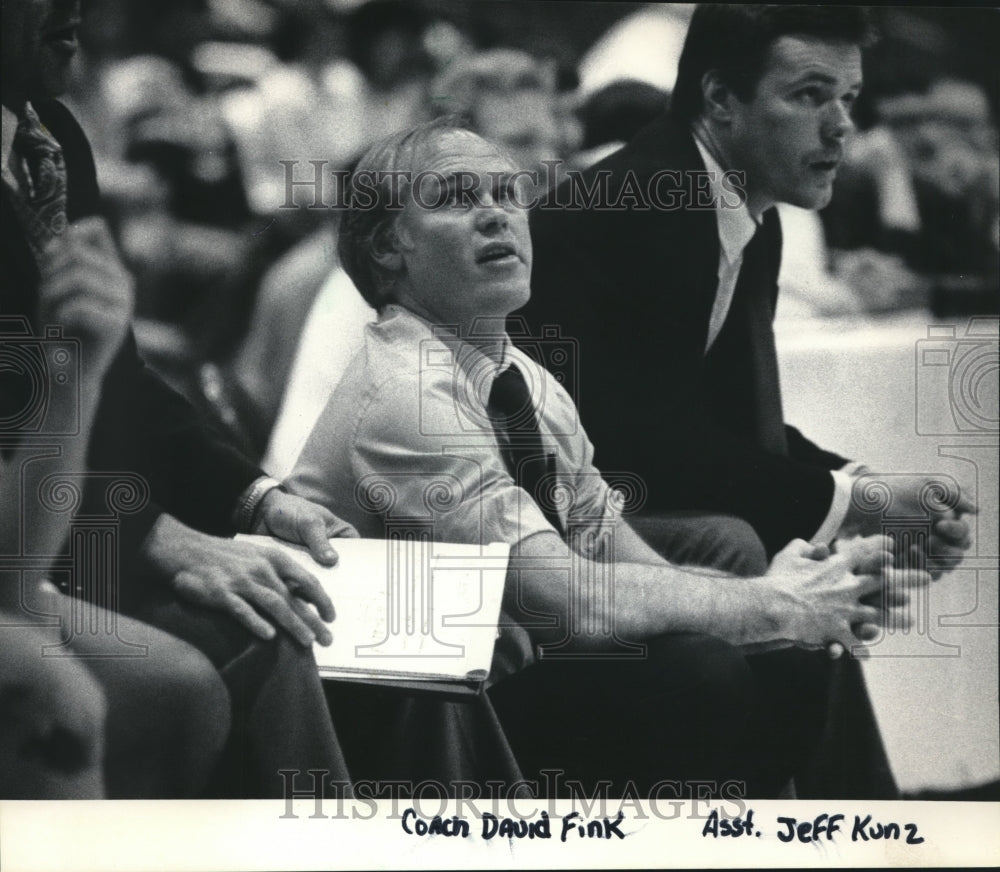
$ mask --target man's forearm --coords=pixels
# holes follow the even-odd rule
[[[874,569],[883,565],[884,537],[874,537],[850,554],[830,556],[828,551],[796,539],[776,555],[765,576],[746,579],[674,566],[663,561],[660,565],[589,559],[571,552],[553,531],[531,535],[513,548],[505,599],[509,612],[524,618],[537,643],[573,641],[581,650],[598,650],[614,638],[639,641],[672,632],[709,634],[740,647],[788,642],[817,648],[835,642],[847,646],[858,642],[852,628],[881,621],[879,610],[861,601],[882,588],[882,576]],[[538,630],[539,616],[556,616],[556,627]]]
[[[648,549],[651,558],[649,563],[627,562],[612,558],[591,560],[572,554],[555,534],[537,534],[520,543],[513,552],[508,580],[508,605],[514,610],[557,616],[560,628],[538,632],[538,641],[546,642],[565,635],[574,619],[586,614],[588,623],[614,627],[618,638],[641,640],[668,633],[696,632],[714,635],[737,646],[780,640],[788,634],[769,581],[762,579],[741,579],[714,572],[691,571],[673,566]],[[582,648],[599,649],[608,635],[573,633]],[[560,557],[565,557],[564,569],[557,568]]]

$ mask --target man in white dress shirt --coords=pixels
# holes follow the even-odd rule
[[[608,779],[617,790],[647,794],[661,783],[741,781],[755,795],[775,795],[809,756],[823,728],[825,695],[801,676],[804,659],[831,641],[850,646],[883,617],[858,600],[883,585],[871,571],[885,544],[879,536],[838,557],[798,540],[776,556],[767,572],[754,579],[677,568],[660,557],[624,522],[618,491],[592,465],[593,450],[569,396],[553,377],[512,346],[501,325],[528,298],[533,249],[515,167],[493,146],[468,131],[433,124],[402,132],[372,147],[357,165],[340,233],[340,258],[357,288],[381,314],[317,423],[286,486],[351,522],[364,535],[380,535],[409,524],[440,540],[471,543],[508,542],[513,549],[504,604],[507,617],[490,680],[507,713],[501,719],[528,777],[552,766],[592,786]],[[365,741],[377,741],[374,723]]]

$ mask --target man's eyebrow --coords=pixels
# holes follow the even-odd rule
[[[793,81],[790,87],[797,87],[806,84],[817,82],[823,84],[834,85],[838,84],[838,78],[834,75],[817,70],[812,70],[803,73]],[[851,89],[860,91],[863,85],[862,81],[859,80],[848,87],[849,91]]]
[[[466,185],[471,178],[474,182],[480,175],[472,170],[456,169],[437,174],[443,178],[446,184],[450,186],[457,184],[461,179]]]

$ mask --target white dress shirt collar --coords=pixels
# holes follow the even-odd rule
[[[496,354],[487,354],[478,346],[459,336],[457,325],[444,325],[431,323],[426,318],[399,304],[391,303],[383,307],[378,320],[382,322],[394,318],[415,319],[423,324],[435,338],[452,350],[457,364],[476,387],[476,394],[485,407],[497,376],[514,362],[513,345],[505,330],[504,319],[480,319],[474,326],[476,335],[497,341],[497,350]]]
[[[694,135],[696,145],[709,173],[709,186],[714,202],[722,254],[730,264],[735,264],[752,238],[758,226],[743,200],[735,207],[728,205],[732,192],[722,190],[722,179],[726,172],[710,152],[695,130]]]

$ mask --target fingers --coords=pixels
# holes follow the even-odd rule
[[[866,622],[852,626],[852,630],[857,638],[864,642],[868,642],[873,641],[879,637],[883,631],[881,626],[876,622]]]
[[[867,648],[852,642],[846,648],[842,642],[831,642],[826,647],[827,655],[832,660],[840,659],[848,649],[852,655],[860,659],[866,659],[870,656]],[[862,623],[852,627],[852,632],[855,637],[855,641],[866,642],[876,640],[883,630],[877,623]]]
[[[836,541],[836,553],[844,558],[851,570],[859,574],[863,574],[880,571],[887,557],[891,560],[892,550],[892,540],[886,535],[873,535],[865,537],[858,537]]]
[[[247,568],[236,574],[215,570],[183,571],[174,578],[174,585],[179,594],[201,605],[224,611],[257,637],[266,640],[274,638],[277,626],[284,630],[302,646],[311,646],[318,638],[323,645],[333,641],[320,616],[307,605],[304,600],[292,595],[280,571],[273,566],[270,560],[266,559],[260,563]],[[305,571],[299,570],[288,575],[292,588],[306,590],[317,583]],[[332,603],[328,612],[332,614]]]
[[[876,574],[881,573],[893,564],[894,558],[891,552],[886,551],[882,551],[864,555],[852,566],[852,570],[857,574]]]
[[[953,510],[959,518],[963,514],[978,514],[978,506],[970,498],[963,494],[960,494],[959,499]]]
[[[336,526],[337,519],[327,510],[317,507],[317,511],[309,515],[305,520],[300,523],[300,534],[302,541],[307,547],[315,560],[322,565],[331,566],[336,564],[338,557],[336,552],[330,544],[328,529],[331,525]]]
[[[883,587],[883,580],[881,574],[860,574],[854,576],[855,583],[852,589],[853,595],[859,599],[881,591]]]
[[[354,526],[338,517],[331,514],[332,521],[327,521],[327,536],[330,538],[360,538],[360,534]]]
[[[900,568],[893,567],[887,570],[884,575],[887,587],[897,587],[903,589],[911,589],[927,586],[930,582],[930,574],[924,570],[904,567]]]
[[[927,567],[929,573],[935,581],[939,580],[944,574],[957,568],[962,562],[965,556],[965,549],[951,546],[932,547],[932,555],[928,558]]]
[[[79,239],[103,252],[104,254],[117,256],[117,251],[112,234],[105,220],[99,216],[88,216],[72,223],[66,231],[76,235]]]
[[[790,542],[779,552],[773,558],[769,567],[769,573],[781,573],[788,570],[795,571],[795,567],[800,565],[801,560],[822,560],[822,557],[814,557],[818,552],[817,547],[801,539],[795,539]]]
[[[132,279],[118,257],[106,226],[101,219],[87,219],[71,226],[63,236],[54,240],[47,246],[41,262],[40,317],[45,324],[60,324],[76,332],[84,331],[83,339],[103,339],[115,346],[127,325],[133,309]]]
[[[173,586],[180,596],[197,604],[222,611],[228,614],[255,636],[268,641],[276,636],[274,627],[260,616],[244,599],[215,580],[209,580],[192,571],[181,571],[173,578]]]
[[[105,221],[97,216],[90,216],[73,223],[67,228],[65,233],[51,240],[46,247],[43,257],[43,269],[61,265],[71,258],[87,259],[90,255],[90,262],[96,265],[121,267],[118,251],[111,233]]]
[[[324,622],[317,614],[313,607],[299,597],[292,595],[290,602],[300,620],[308,626],[314,635],[316,642],[324,646],[330,645],[333,639],[332,634]]]
[[[910,589],[897,585],[887,584],[880,597],[873,596],[866,600],[867,603],[878,607],[895,608],[908,606],[911,600]]]
[[[809,558],[814,548],[810,543],[802,539],[792,539],[778,554],[792,555],[799,557],[805,557]]]
[[[338,562],[336,551],[328,540],[333,537],[357,537],[357,531],[350,525],[335,516],[327,509],[296,495],[287,493],[280,489],[276,488],[269,492],[260,505],[258,522],[254,529],[258,532],[267,532],[278,538],[307,546],[313,558],[322,565],[331,566]]]
[[[963,520],[943,519],[936,522],[932,529],[934,538],[944,544],[964,550],[971,546],[970,526]]]
[[[243,599],[235,594],[227,593],[221,601],[220,607],[254,635],[264,640],[272,640],[276,634],[275,628],[268,622],[251,606]]]
[[[264,613],[301,645],[305,647],[311,646],[316,641],[316,635],[305,620],[297,612],[292,603],[293,598],[283,587],[277,579],[272,580],[281,591],[271,586],[272,579],[259,578],[255,581],[248,581],[243,585],[242,596],[259,612]]]
[[[314,576],[285,554],[271,549],[267,555],[278,577],[284,581],[285,588],[298,597],[315,605],[321,617],[326,621],[332,621],[335,616],[333,604],[326,592]]]
[[[817,561],[822,561],[830,557],[831,553],[829,546],[823,543],[811,545],[809,552],[803,552],[801,556]]]
[[[865,650],[858,644],[879,638],[882,632],[878,610],[868,607],[860,607],[849,625],[845,625],[832,641],[826,644],[827,655],[831,659],[838,659],[848,652],[853,656],[866,656]]]
[[[925,571],[909,568],[890,568],[882,574],[881,581],[876,590],[865,593],[860,597],[861,602],[874,607],[887,608],[905,606],[909,604],[911,597],[911,591],[927,586],[931,580],[931,574]],[[866,578],[877,578],[880,576],[866,576]]]

